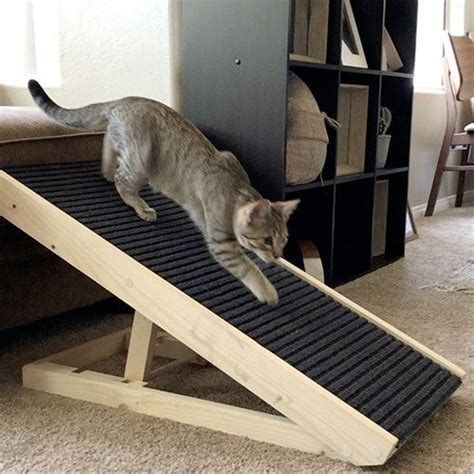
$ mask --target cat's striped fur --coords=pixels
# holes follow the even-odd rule
[[[95,104],[76,109],[65,109],[54,103],[36,81],[31,80],[28,85],[35,102],[46,114],[58,122],[69,126],[92,129],[105,128],[102,166],[104,177],[114,182],[118,192],[126,204],[134,208],[138,215],[144,220],[153,221],[157,218],[156,213],[138,194],[141,188],[148,184],[156,191],[160,191],[178,203],[186,210],[202,232],[207,242],[209,250],[217,261],[244,284],[261,302],[275,304],[279,301],[276,290],[258,268],[245,254],[242,247],[252,251],[265,261],[273,261],[281,256],[288,237],[287,230],[287,220],[300,201],[271,202],[263,198],[251,185],[246,173],[233,153],[218,151],[195,126],[174,110],[159,102],[139,97],[130,97],[110,102]]]

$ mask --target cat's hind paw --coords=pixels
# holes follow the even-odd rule
[[[269,305],[274,305],[278,304],[279,298],[278,294],[275,288],[272,285],[272,290],[268,292],[266,299],[266,303]]]
[[[156,210],[155,210],[151,208],[147,208],[139,211],[137,211],[140,218],[144,220],[149,222],[153,222],[157,220],[157,215]]]
[[[267,282],[262,289],[254,293],[258,300],[262,303],[270,305],[275,305],[279,302],[279,297],[277,291],[271,283]]]

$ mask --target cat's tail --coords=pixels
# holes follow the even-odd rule
[[[39,83],[35,80],[29,80],[28,84],[28,88],[32,96],[39,108],[54,120],[64,125],[80,128],[95,129],[102,129],[107,125],[108,119],[107,114],[114,102],[101,103],[89,105],[81,108],[73,109],[69,109],[63,108],[56,104],[47,94]]]

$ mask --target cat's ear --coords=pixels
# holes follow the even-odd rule
[[[286,222],[286,220],[288,220],[291,215],[300,203],[300,199],[295,199],[297,200],[284,201],[286,202],[279,201],[275,202],[272,204],[275,209],[282,215]]]
[[[271,202],[265,199],[261,199],[253,203],[248,204],[248,211],[247,224],[251,226],[255,226],[263,223],[271,211]]]

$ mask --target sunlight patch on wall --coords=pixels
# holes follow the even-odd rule
[[[57,87],[61,84],[59,42],[59,0],[0,0],[0,83],[15,86],[24,86],[27,80],[33,76],[49,87]]]

